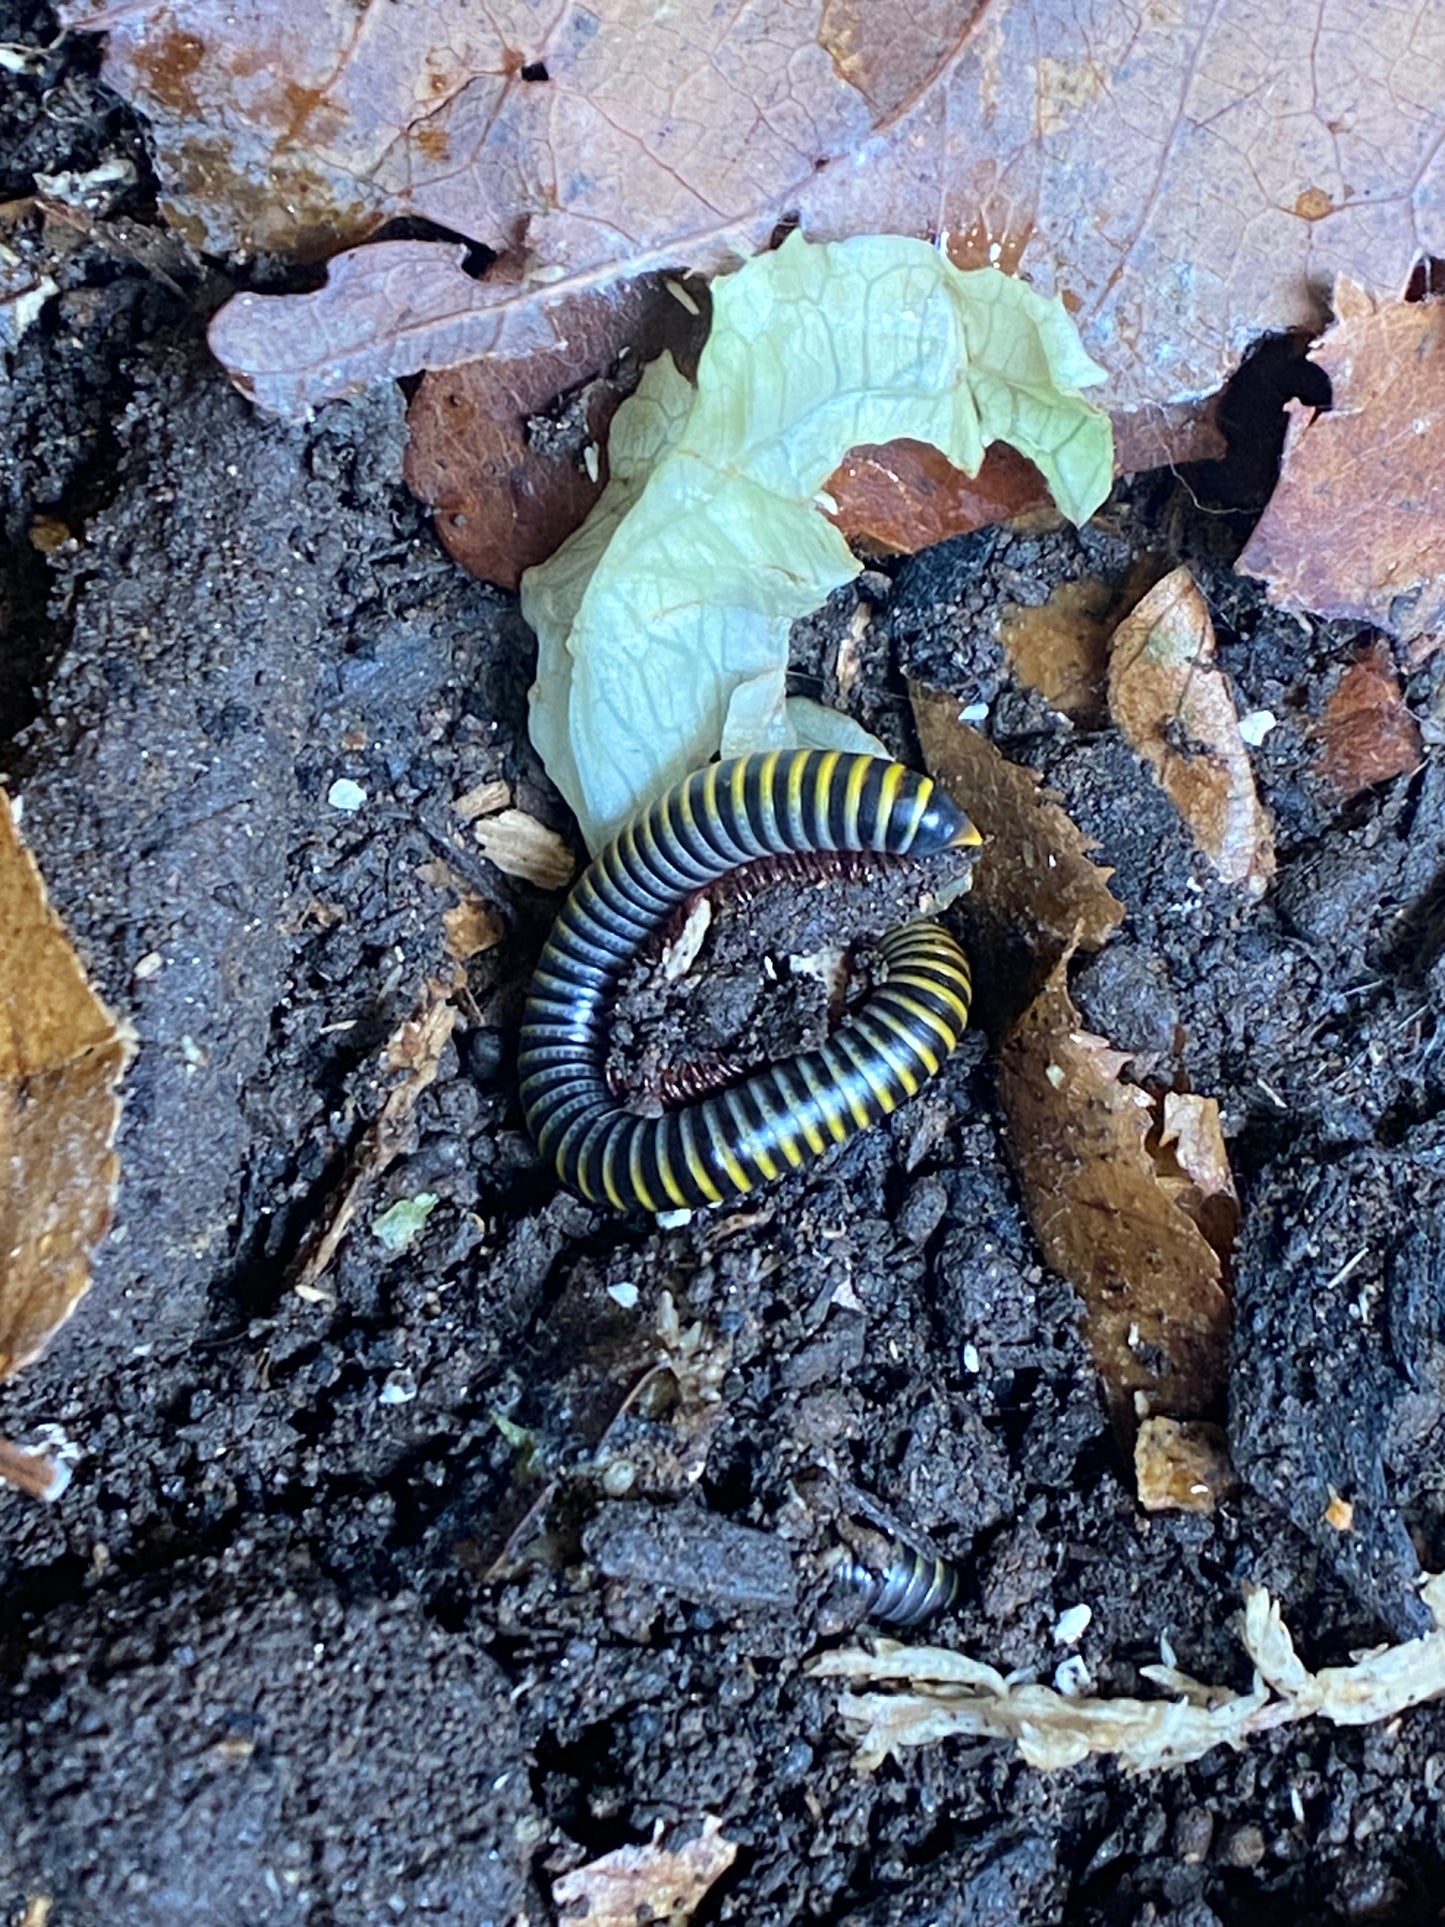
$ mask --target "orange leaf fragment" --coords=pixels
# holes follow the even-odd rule
[[[114,1141],[120,1114],[119,1083],[135,1047],[132,1035],[95,994],[48,898],[39,870],[18,836],[8,799],[0,791],[0,1380],[38,1358],[89,1287],[91,1255],[110,1223],[119,1173]]]
[[[1365,648],[1343,674],[1314,732],[1318,746],[1315,767],[1346,801],[1374,785],[1418,769],[1423,759],[1423,741],[1419,725],[1406,707],[1388,648],[1378,639]]]
[[[1330,376],[1333,408],[1320,414],[1294,402],[1279,484],[1236,567],[1266,581],[1272,602],[1325,616],[1362,619],[1407,640],[1445,625],[1445,299],[1378,302],[1344,275],[1335,286],[1336,319],[1310,356]]]
[[[1180,567],[1149,591],[1115,632],[1111,650],[1108,693],[1111,714],[1135,750],[1144,757],[1224,882],[1243,886],[1252,898],[1263,894],[1274,876],[1275,863],[1271,825],[1257,795],[1229,684],[1214,665],[1214,635],[1208,609],[1187,568]]]
[[[1208,1408],[1222,1391],[1227,1363],[1229,1308],[1220,1256],[1160,1178],[1148,1141],[1158,1122],[1150,1095],[1119,1076],[1129,1058],[1083,1028],[1066,986],[1067,959],[1061,961],[1001,1047],[1000,1093],[1026,1210],[1049,1264],[1073,1284],[1085,1305],[1087,1337],[1117,1424],[1130,1425],[1136,1415],[1193,1416]]]
[[[904,439],[881,445],[865,445],[851,451],[825,483],[823,492],[836,504],[830,517],[845,535],[880,553],[904,554],[1036,508],[1053,505],[1047,486],[1032,462],[1002,441],[989,446],[978,474],[971,479],[928,444]]]
[[[679,1848],[663,1848],[655,1837],[652,1843],[621,1847],[554,1881],[551,1894],[563,1922],[586,1922],[588,1927],[635,1927],[639,1920],[680,1923],[689,1920],[710,1888],[735,1860],[738,1845],[722,1836],[719,1818],[707,1814],[699,1836]]]
[[[500,942],[505,932],[502,922],[495,912],[480,899],[468,893],[443,913],[444,947],[447,955],[457,961],[463,961],[493,948]]]
[[[926,767],[973,819],[986,841],[974,867],[969,906],[1017,940],[1021,935],[1048,971],[1062,954],[1076,946],[1098,950],[1123,920],[1125,910],[1107,887],[1112,871],[1092,861],[1093,846],[1045,789],[1037,773],[1010,762],[979,732],[960,720],[958,697],[911,684],[910,695]]]

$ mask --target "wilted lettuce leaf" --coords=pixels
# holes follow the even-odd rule
[[[899,236],[870,236],[818,247],[797,236],[714,284],[714,321],[693,390],[667,357],[650,365],[635,396],[617,412],[609,447],[612,480],[586,523],[550,560],[523,577],[523,610],[539,636],[539,677],[533,692],[532,739],[595,849],[638,807],[709,759],[726,738],[731,752],[807,739],[783,698],[789,625],[860,570],[842,535],[817,509],[820,487],[850,448],[904,436],[933,444],[969,475],[977,472],[989,442],[1004,440],[1034,461],[1070,519],[1085,520],[1110,488],[1113,446],[1108,418],[1078,391],[1100,379],[1062,306],[993,268],[962,272],[926,242]]]

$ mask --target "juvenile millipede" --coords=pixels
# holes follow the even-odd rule
[[[879,1570],[854,1557],[838,1570],[840,1579],[846,1589],[863,1598],[868,1618],[880,1623],[909,1629],[951,1606],[961,1587],[961,1573],[953,1563],[940,1557],[927,1555],[901,1541],[894,1545],[887,1565]]]
[[[707,767],[668,792],[620,833],[576,883],[538,962],[525,1009],[519,1052],[520,1091],[529,1129],[562,1178],[591,1201],[650,1211],[723,1203],[806,1164],[892,1111],[938,1071],[966,1027],[970,997],[969,965],[956,940],[935,923],[918,921],[892,929],[878,945],[887,979],[821,1046],[754,1072],[737,1084],[657,1118],[640,1117],[617,1102],[604,1077],[608,1015],[626,965],[685,899],[740,866],[778,855],[855,850],[919,856],[980,841],[968,817],[928,779],[881,758],[830,751],[770,751]]]

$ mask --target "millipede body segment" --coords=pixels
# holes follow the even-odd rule
[[[937,1072],[966,1027],[970,997],[968,962],[956,941],[937,924],[919,921],[890,930],[879,946],[887,980],[821,1046],[754,1072],[731,1087],[657,1118],[641,1117],[619,1104],[604,1078],[608,1018],[625,967],[686,898],[739,867],[771,856],[853,850],[916,856],[979,843],[970,819],[929,779],[881,758],[830,751],[772,751],[709,766],[667,793],[618,835],[577,882],[551,933],[530,986],[518,1054],[521,1094],[529,1128],[564,1180],[593,1202],[649,1211],[721,1203],[802,1166],[892,1111]]]

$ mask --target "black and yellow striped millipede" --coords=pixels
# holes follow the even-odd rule
[[[807,1163],[890,1113],[939,1070],[966,1027],[970,997],[969,965],[958,943],[936,923],[917,921],[891,930],[880,943],[886,981],[819,1047],[761,1069],[728,1088],[658,1117],[640,1117],[617,1100],[604,1077],[608,1018],[624,968],[686,899],[739,867],[777,855],[863,850],[912,857],[979,843],[970,819],[928,778],[884,759],[829,751],[778,751],[711,765],[672,789],[621,832],[576,883],[540,958],[529,992],[518,1053],[521,1094],[529,1129],[564,1181],[591,1201],[652,1212],[728,1201]]]

